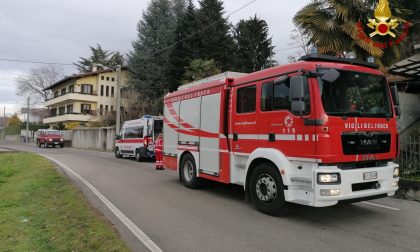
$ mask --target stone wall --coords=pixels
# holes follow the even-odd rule
[[[89,149],[107,151],[113,151],[115,138],[115,129],[108,127],[106,128],[91,128],[79,129],[73,130],[72,139],[72,147],[76,148]]]
[[[414,180],[403,179],[401,178],[399,182],[399,190],[397,191],[395,197],[400,198],[411,200],[415,200],[420,202],[420,181]]]

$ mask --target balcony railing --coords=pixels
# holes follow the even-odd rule
[[[65,115],[90,115],[95,116],[97,115],[97,111],[95,110],[88,110],[90,111],[81,112],[83,113],[77,112],[71,112],[61,113],[51,114],[51,113],[48,115],[43,118],[48,118],[53,117]]]
[[[63,94],[59,93],[61,94],[58,95],[50,98],[44,101],[47,101],[45,102],[52,100],[56,98],[58,98],[65,95],[70,94],[74,94],[89,95],[98,96],[97,92],[88,93],[78,92],[67,92]]]

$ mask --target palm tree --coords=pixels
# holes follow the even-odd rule
[[[369,35],[364,39],[359,35],[362,30],[364,34],[368,34],[373,30],[367,27],[368,20],[373,17],[375,8],[377,1],[367,0],[314,0],[305,6],[294,16],[293,20],[296,26],[303,31],[303,33],[309,37],[309,43],[315,46],[320,54],[335,55],[341,55],[345,52],[354,51],[359,59],[364,59],[369,56],[374,56],[376,61],[380,66],[383,71],[394,63],[399,60],[400,54],[400,45],[388,46],[385,48],[381,48],[373,42],[383,43],[390,40],[388,36],[383,37],[377,36],[373,39],[369,41]],[[402,13],[401,9],[391,8],[393,13]],[[403,23],[404,19],[397,17],[391,17],[397,19],[399,23]],[[363,25],[358,27],[358,23]]]

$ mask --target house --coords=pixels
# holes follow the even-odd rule
[[[44,104],[48,109],[49,113],[43,120],[43,124],[49,124],[51,128],[57,127],[59,123],[63,124],[67,128],[79,125],[88,125],[99,121],[109,113],[115,111],[116,107],[117,72],[110,69],[97,71],[95,68],[93,72],[79,74],[67,77],[46,88],[45,90],[51,90],[52,94],[52,98],[46,100]],[[128,75],[127,69],[123,67],[121,74],[120,87],[124,87],[127,83]]]

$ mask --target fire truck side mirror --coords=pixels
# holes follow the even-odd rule
[[[391,92],[393,103],[395,106],[400,105],[399,101],[398,90],[397,86],[395,85],[391,87]]]
[[[298,76],[295,76],[291,77],[290,82],[290,92],[291,108],[291,112],[294,113],[302,114],[305,110],[305,86],[307,86],[307,77],[302,75]]]

